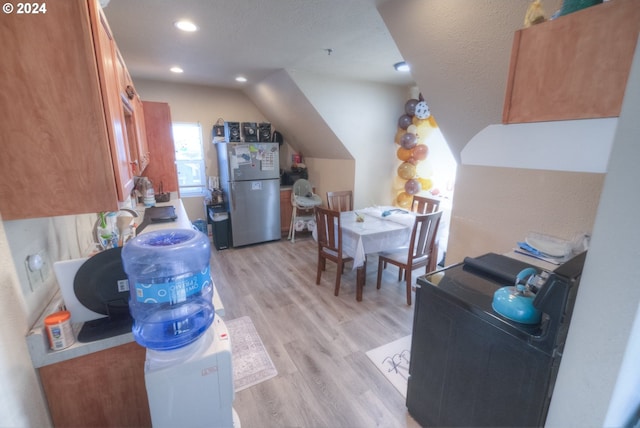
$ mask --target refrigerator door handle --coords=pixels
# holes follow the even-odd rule
[[[234,212],[236,211],[236,207],[235,188],[235,182],[231,182],[230,185],[230,197],[231,207],[231,211]]]

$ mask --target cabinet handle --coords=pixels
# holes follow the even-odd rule
[[[131,85],[127,85],[125,89],[125,92],[127,96],[129,99],[133,99],[135,96],[135,90]]]

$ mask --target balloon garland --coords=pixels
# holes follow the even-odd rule
[[[417,170],[418,164],[428,158],[429,149],[425,142],[437,126],[428,106],[420,93],[419,99],[409,99],[405,104],[405,113],[398,120],[398,128],[395,138],[395,143],[399,146],[396,153],[398,159],[402,162],[397,169],[398,176],[394,183],[394,188],[397,192],[395,201],[395,205],[406,209],[410,208],[414,195],[422,191],[430,190],[433,186],[433,182],[430,177],[420,176]]]

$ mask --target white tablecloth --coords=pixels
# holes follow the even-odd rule
[[[341,213],[341,221],[343,241],[343,253],[355,259],[353,265],[354,269],[364,264],[366,254],[377,253],[383,251],[389,251],[404,247],[408,247],[412,228],[415,221],[415,214],[410,212],[392,207],[373,207],[360,210]],[[356,222],[358,213],[364,218],[364,222]],[[388,210],[388,216],[381,215]]]

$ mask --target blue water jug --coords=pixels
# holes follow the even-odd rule
[[[213,287],[210,272],[210,245],[207,235],[193,229],[165,229],[141,234],[126,243],[122,250],[123,267],[129,279],[130,295],[129,306],[134,322],[132,330],[136,342],[145,347],[156,350],[169,350],[182,347],[198,339],[212,323],[214,318]]]

